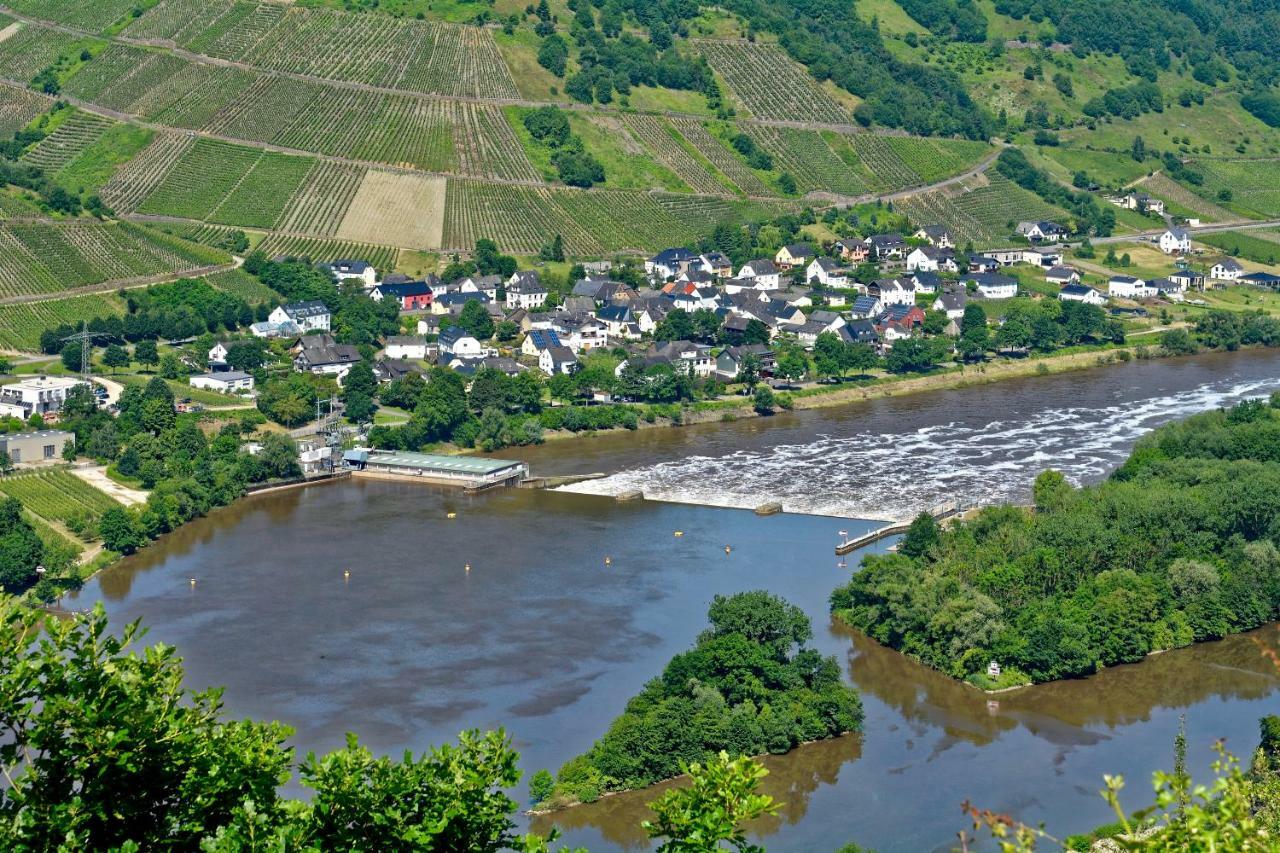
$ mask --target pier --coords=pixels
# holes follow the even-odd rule
[[[888,537],[905,533],[911,525],[913,518],[891,522],[884,526],[851,538],[846,536],[835,548],[836,555],[843,556]],[[940,521],[961,514],[964,510],[956,501],[949,501],[931,508],[928,512],[933,518]]]

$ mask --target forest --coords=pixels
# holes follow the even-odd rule
[[[797,607],[763,590],[715,597],[708,611],[710,627],[699,636],[693,649],[673,657],[660,676],[649,681],[588,752],[564,764],[546,801],[551,805],[593,801],[606,792],[639,788],[680,774],[682,763],[707,760],[722,750],[736,756],[786,752],[803,742],[829,738],[860,728],[863,714],[857,691],[841,682],[838,662],[804,646],[813,636],[809,618]]]
[[[1280,396],[1267,401],[1253,400],[1162,427],[1139,441],[1128,460],[1103,483],[1076,489],[1056,471],[1044,471],[1033,484],[1034,508],[996,505],[943,531],[928,515],[916,519],[896,553],[868,556],[851,580],[831,594],[833,613],[878,641],[951,675],[989,688],[1083,676],[1106,666],[1141,660],[1145,655],[1256,628],[1280,615]],[[995,660],[1002,670],[998,678],[988,677],[988,664]]]

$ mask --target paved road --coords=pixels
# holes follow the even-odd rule
[[[1261,229],[1280,227],[1280,218],[1262,221],[1252,220],[1240,220],[1231,222],[1207,224],[1195,227],[1184,227],[1191,235],[1231,231]],[[1160,228],[1129,235],[1114,235],[1110,237],[1094,238],[1090,241],[1095,245],[1130,242],[1140,242],[1145,238],[1161,236],[1166,229]]]

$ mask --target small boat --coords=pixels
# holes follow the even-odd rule
[[[681,537],[684,535],[682,530],[677,530],[675,531],[674,532],[674,536],[677,537]]]
[[[446,518],[449,519],[455,519],[456,517],[456,512],[447,512]]]

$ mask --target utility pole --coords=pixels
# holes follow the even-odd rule
[[[66,342],[77,341],[81,342],[81,359],[80,372],[83,378],[88,381],[90,373],[92,343],[93,335],[87,331],[87,322],[83,321],[81,331],[61,339]]]

